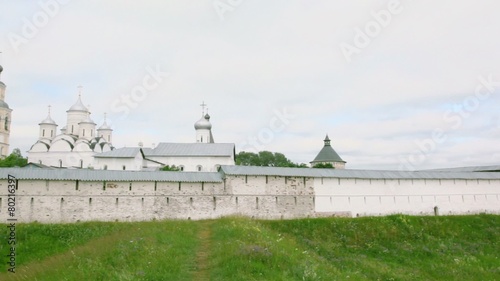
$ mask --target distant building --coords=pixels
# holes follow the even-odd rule
[[[101,126],[96,131],[96,125],[90,117],[90,111],[83,105],[80,94],[76,103],[67,110],[67,123],[61,130],[61,134],[57,134],[57,125],[50,115],[50,106],[47,117],[40,122],[39,138],[28,152],[28,162],[40,165],[61,168],[88,168],[108,170],[130,170],[134,171],[147,170],[156,170],[167,165],[177,167],[183,171],[207,171],[214,172],[222,165],[235,165],[235,145],[231,143],[214,143],[210,115],[206,112],[204,103],[201,117],[194,125],[196,133],[196,143],[161,143],[157,146],[152,148],[144,148],[140,143],[138,147],[127,147],[115,149],[112,144],[112,130],[106,122],[106,118]]]
[[[328,136],[327,134],[324,140],[324,146],[313,161],[310,162],[311,166],[312,167],[313,167],[318,164],[330,164],[336,169],[344,169],[345,167],[346,161],[343,160],[331,146],[331,141]]]
[[[157,170],[164,166],[176,166],[180,171],[216,172],[221,165],[235,165],[235,145],[231,143],[161,143],[154,148],[129,147],[116,149],[115,150],[95,155],[95,168],[99,169],[120,170]]]
[[[12,108],[11,110],[5,100],[6,85],[0,80],[0,157],[6,157],[9,153],[9,144],[10,130],[11,116]],[[3,68],[0,64],[0,78]]]
[[[96,124],[90,117],[91,113],[88,109],[82,102],[80,93],[76,103],[67,110],[67,124],[61,129],[61,133],[57,135],[57,123],[50,117],[50,105],[47,117],[39,123],[39,138],[32,146],[28,152],[28,162],[40,164],[53,167],[64,168],[89,168],[94,166],[94,155],[97,153],[107,152],[113,149],[112,142],[112,130],[107,124],[105,119],[102,125],[96,131]]]

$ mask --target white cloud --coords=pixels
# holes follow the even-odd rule
[[[361,2],[355,1],[245,1],[226,15],[222,22],[213,7],[213,0],[201,1],[150,1],[146,3],[127,1],[70,1],[15,54],[7,36],[0,38],[4,70],[1,80],[8,85],[6,100],[13,109],[12,148],[19,146],[25,152],[38,136],[38,122],[45,117],[48,103],[53,106],[53,117],[62,128],[65,122],[65,112],[77,98],[77,85],[84,85],[83,102],[91,105],[94,121],[102,121],[103,112],[108,112],[113,123],[115,146],[166,141],[193,141],[193,124],[199,117],[201,100],[209,104],[216,141],[240,143],[268,126],[274,110],[287,108],[297,116],[264,147],[282,152],[297,162],[310,162],[321,148],[324,135],[329,134],[337,151],[348,163],[348,167],[399,168],[399,156],[415,151],[415,141],[426,137],[437,127],[444,127],[450,135],[449,144],[433,152],[427,166],[479,165],[494,162],[493,156],[499,153],[491,143],[499,136],[497,123],[498,91],[465,121],[460,129],[451,131],[441,116],[450,105],[460,103],[476,89],[479,75],[499,74],[500,40],[497,35],[500,19],[496,14],[500,6],[496,1],[401,1],[404,10],[348,64],[338,47],[341,42],[352,42],[355,28],[362,27],[373,18],[371,12],[386,8],[388,1]],[[121,121],[112,109],[113,103],[141,83],[147,68],[157,65],[171,74]],[[24,18],[31,19],[40,9],[39,4],[2,1],[0,34],[21,33]]]

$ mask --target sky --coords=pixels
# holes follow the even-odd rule
[[[100,126],[106,113],[113,130],[113,145],[118,148],[136,146],[141,141],[146,148],[162,142],[195,142],[194,124],[202,115],[201,102],[207,103],[216,143],[235,143],[237,151],[270,151],[283,153],[295,163],[311,162],[323,146],[323,140],[328,133],[334,148],[351,169],[373,169],[410,170],[499,164],[500,154],[500,35],[500,1],[429,1],[393,0],[387,1],[291,0],[261,1],[232,0],[162,1],[92,1],[70,0],[11,1],[0,0],[0,64],[5,68],[0,78],[7,86],[6,101],[12,109],[10,148],[20,148],[24,156],[38,138],[40,121],[46,118],[49,104],[52,117],[61,129],[66,123],[66,110],[77,101],[80,84],[83,104],[89,105],[92,119]]]

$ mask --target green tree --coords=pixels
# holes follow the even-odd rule
[[[299,167],[303,168],[308,166],[304,163],[298,164],[293,162],[287,158],[284,154],[276,152],[275,153],[268,151],[260,151],[259,153],[255,153],[242,151],[236,155],[236,165],[251,166],[259,166],[282,167]]]
[[[15,148],[10,155],[5,158],[0,160],[0,167],[21,167],[26,166],[28,162],[26,158],[23,157],[19,148]]]
[[[167,165],[163,167],[159,170],[164,171],[180,171],[180,168],[174,165]]]
[[[328,168],[335,169],[333,165],[330,163],[320,163],[316,164],[312,167],[315,168]]]

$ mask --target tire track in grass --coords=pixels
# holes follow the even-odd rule
[[[134,235],[134,231],[130,231],[130,228],[126,228],[110,234],[97,238],[91,240],[83,245],[77,246],[65,252],[48,257],[40,261],[32,262],[16,268],[16,273],[12,273],[6,272],[0,273],[0,280],[38,280],[45,274],[55,271],[64,270],[76,257],[83,256],[87,253],[91,253],[96,256],[112,250],[118,241],[129,239]]]
[[[210,276],[209,259],[211,248],[211,239],[212,233],[211,228],[213,221],[201,221],[200,224],[200,229],[198,233],[199,247],[196,256],[197,271],[193,274],[193,280],[197,281],[201,281],[210,280]]]

